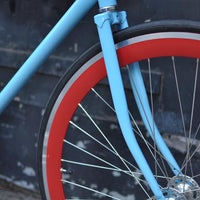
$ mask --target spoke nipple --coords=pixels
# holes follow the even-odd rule
[[[61,167],[60,172],[65,172],[66,173],[68,171],[64,169],[62,168]]]

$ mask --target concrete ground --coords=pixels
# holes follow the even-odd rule
[[[4,181],[1,181],[0,179],[0,200],[41,200],[40,194],[35,192],[30,191],[13,185]]]

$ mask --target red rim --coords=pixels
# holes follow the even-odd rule
[[[63,188],[63,185],[61,181],[61,175],[60,171],[61,167],[61,161],[63,141],[65,137],[66,131],[68,127],[68,123],[76,109],[78,104],[93,86],[106,76],[106,73],[103,59],[102,58],[90,66],[74,83],[70,88],[67,93],[62,100],[55,114],[52,125],[50,130],[48,143],[47,150],[46,163],[48,186],[49,190],[50,198],[54,200],[60,199],[65,199]],[[160,39],[145,41],[129,45],[125,47],[120,48],[117,52],[119,60],[120,67],[124,66],[131,63],[145,59],[154,57],[171,56],[180,56],[193,57],[198,58],[200,54],[200,45],[198,40],[184,39],[172,39]],[[66,114],[66,110],[68,111]]]

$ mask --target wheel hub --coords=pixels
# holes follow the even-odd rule
[[[172,188],[177,191],[181,194],[183,194],[186,200],[199,200],[200,198],[200,188],[198,184],[195,180],[190,177],[186,176],[177,176],[170,179],[170,181],[168,183],[168,187],[171,188]]]
[[[200,188],[198,184],[195,180],[190,177],[186,176],[174,176],[176,177],[171,178],[168,183],[167,188],[163,188],[162,191],[163,194],[166,199],[167,200],[200,200]],[[156,200],[156,197],[153,197],[150,199],[155,200]]]

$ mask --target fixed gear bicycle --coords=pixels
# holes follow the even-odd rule
[[[132,28],[128,28],[125,12],[117,12],[115,0],[99,0],[100,14],[95,16],[95,22],[98,28],[103,54],[101,52],[100,45],[96,45],[73,64],[72,68],[64,75],[53,94],[47,107],[41,129],[38,158],[42,194],[44,199],[77,199],[81,198],[102,199],[135,199],[139,191],[139,198],[146,199],[199,199],[198,174],[194,174],[192,161],[198,158],[198,134],[199,128],[198,113],[195,109],[196,105],[198,79],[199,53],[199,24],[192,22],[166,22],[152,23]],[[97,1],[93,0],[86,2],[82,0],[77,0],[23,66],[14,78],[0,94],[2,111],[15,94],[37,69],[56,46],[80,19]],[[153,101],[152,72],[154,63],[161,63],[160,73],[170,66],[172,71],[167,82],[174,81],[175,85],[169,92],[176,91],[178,98],[172,103],[180,108],[182,129],[178,135],[166,134],[167,146],[159,130],[159,121],[153,111],[160,108],[161,98],[156,106]],[[177,75],[181,70],[181,62],[189,64],[189,71],[194,74],[194,80],[187,96],[187,100],[191,99],[191,111],[189,119],[184,115],[188,108],[183,107],[182,92],[187,88],[182,86],[183,80]],[[173,140],[182,140],[186,150],[186,158],[179,164],[171,152],[169,143]],[[135,98],[127,105],[119,68],[128,73],[130,84]],[[149,72],[150,108],[140,69],[142,67]],[[135,100],[144,124],[138,123],[134,116],[134,102]],[[102,86],[109,82],[111,94],[106,90],[106,97],[101,94]],[[115,35],[113,41],[111,25],[116,25],[121,31]],[[145,156],[145,149],[141,149],[137,141],[142,139],[148,152]],[[101,127],[100,118],[108,123],[107,127]],[[142,124],[149,133],[144,135]],[[183,61],[179,61],[180,57],[188,57]],[[153,158],[154,171],[150,166]],[[31,65],[36,66],[31,70],[27,68]],[[116,181],[108,182],[112,176]],[[17,88],[11,93],[13,85]],[[153,140],[149,141],[149,135]],[[69,25],[69,20],[73,19]],[[181,84],[177,84],[180,79]],[[108,99],[112,96],[112,101]],[[106,107],[110,111],[105,111]],[[118,146],[124,150],[119,150]],[[197,121],[192,120],[196,117]],[[109,133],[113,132],[114,136]]]

